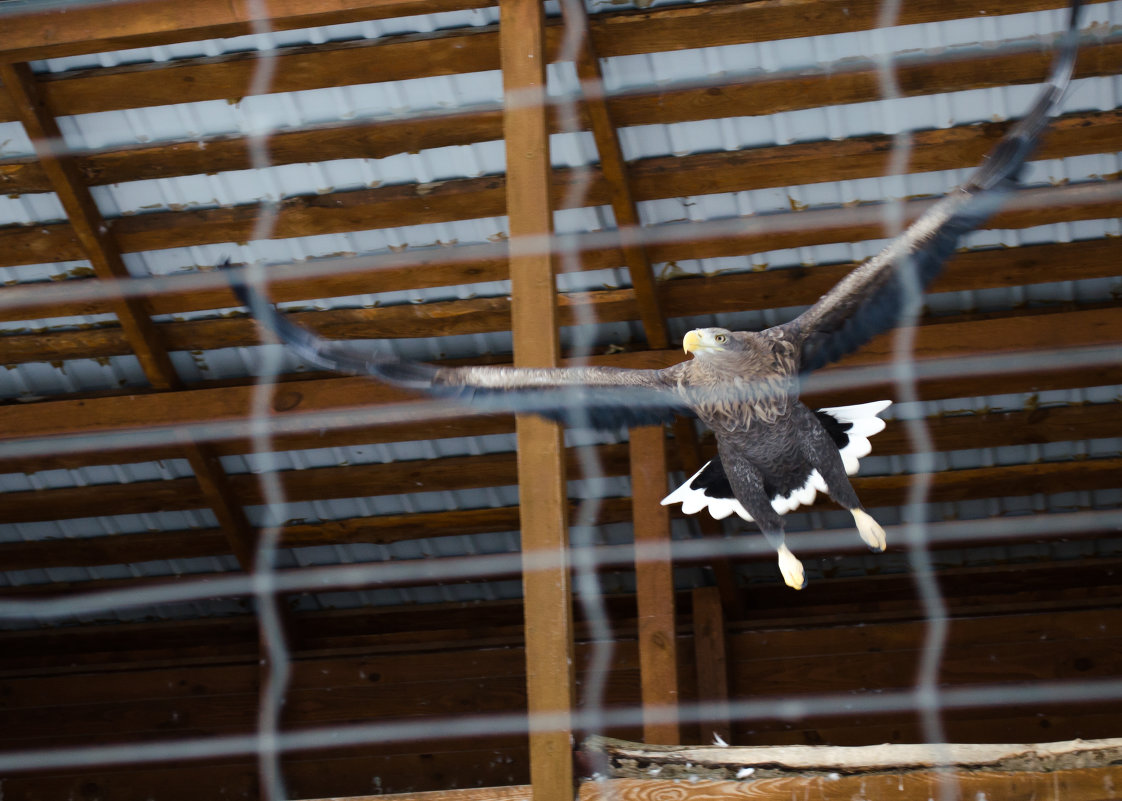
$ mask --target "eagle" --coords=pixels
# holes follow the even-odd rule
[[[393,385],[457,401],[488,412],[535,414],[573,426],[604,428],[658,424],[682,415],[698,418],[715,435],[717,455],[662,501],[666,504],[681,503],[684,513],[707,511],[718,519],[734,514],[755,523],[776,550],[784,583],[797,590],[805,586],[805,570],[785,543],[783,515],[823,493],[850,512],[862,540],[877,553],[885,548],[885,531],[862,506],[848,478],[870,449],[868,438],[885,427],[878,415],[890,404],[886,401],[812,411],[798,399],[801,377],[852,352],[875,335],[893,327],[918,306],[919,297],[957,247],[960,239],[987,219],[1016,184],[1019,173],[1052,118],[1058,113],[1072,75],[1077,47],[1077,0],[1048,76],[1027,114],[1014,125],[963,184],[942,198],[877,254],[856,268],[806,310],[790,321],[759,331],[735,331],[713,327],[688,331],[683,338],[684,352],[693,357],[663,369],[629,369],[606,366],[527,368],[492,366],[450,367],[425,364],[323,338],[292,322],[233,269],[227,275],[241,303],[264,325],[305,360],[324,369],[373,377]]]

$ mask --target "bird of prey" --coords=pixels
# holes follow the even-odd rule
[[[851,513],[862,539],[876,552],[885,548],[885,532],[863,508],[848,478],[869,448],[868,437],[884,426],[877,417],[888,401],[813,412],[799,401],[800,377],[843,356],[900,321],[954,251],[962,236],[978,227],[1001,203],[1052,117],[1057,115],[1072,73],[1077,45],[1077,1],[1050,72],[1029,112],[1007,134],[966,181],[933,206],[875,256],[856,268],[807,310],[790,321],[761,331],[734,331],[710,327],[686,332],[682,345],[691,358],[664,369],[629,369],[595,366],[556,368],[438,367],[323,339],[289,320],[234,271],[229,273],[233,289],[255,317],[308,362],[327,369],[374,377],[391,384],[457,400],[483,410],[536,414],[571,425],[605,428],[661,423],[679,415],[695,416],[715,434],[718,455],[663,502],[682,503],[686,513],[706,508],[717,518],[736,512],[742,519],[754,521],[776,549],[784,582],[797,590],[806,584],[802,565],[785,544],[783,514],[824,492]]]

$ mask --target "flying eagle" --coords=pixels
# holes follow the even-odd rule
[[[662,423],[678,415],[695,416],[715,434],[718,455],[662,502],[681,503],[687,514],[706,509],[717,519],[734,513],[756,523],[777,550],[781,574],[788,585],[799,590],[806,584],[802,565],[785,544],[782,515],[824,492],[852,514],[862,540],[876,552],[885,548],[885,532],[863,508],[848,479],[869,449],[868,437],[885,426],[877,416],[890,402],[812,411],[798,400],[800,377],[853,351],[875,335],[896,325],[953,253],[961,237],[979,226],[1000,205],[1060,104],[1071,77],[1077,46],[1078,5],[1075,1],[1064,37],[1048,78],[1027,115],[1011,129],[964,184],[937,203],[879,253],[855,269],[795,320],[760,331],[731,331],[717,327],[686,332],[682,347],[692,358],[664,369],[628,369],[592,366],[560,368],[440,367],[362,350],[344,342],[324,340],[289,320],[232,270],[229,274],[234,290],[253,315],[307,361],[326,369],[374,377],[397,386],[454,399],[486,411],[536,414],[574,426],[606,428]]]

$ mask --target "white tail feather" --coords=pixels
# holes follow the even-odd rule
[[[868,455],[872,448],[868,438],[884,429],[886,423],[876,416],[890,405],[891,401],[884,400],[852,406],[834,407],[820,409],[839,421],[851,423],[851,428],[846,432],[849,439],[846,446],[839,450],[847,475],[853,475],[858,471],[860,459]],[[732,498],[711,498],[702,491],[691,487],[692,482],[707,467],[707,463],[660,502],[663,506],[681,502],[683,514],[695,514],[706,508],[714,519],[722,520],[734,513],[751,523],[753,519],[739,502]],[[803,485],[785,496],[772,499],[772,506],[778,514],[786,514],[800,507],[812,504],[818,492],[827,493],[827,486],[818,471],[814,470]]]

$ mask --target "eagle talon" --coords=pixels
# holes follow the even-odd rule
[[[875,552],[883,552],[886,546],[886,535],[883,529],[868,513],[861,509],[852,509],[852,514],[862,540]]]
[[[781,545],[778,551],[779,566],[785,582],[788,586],[796,590],[802,590],[806,585],[805,573],[802,563],[785,545]]]

